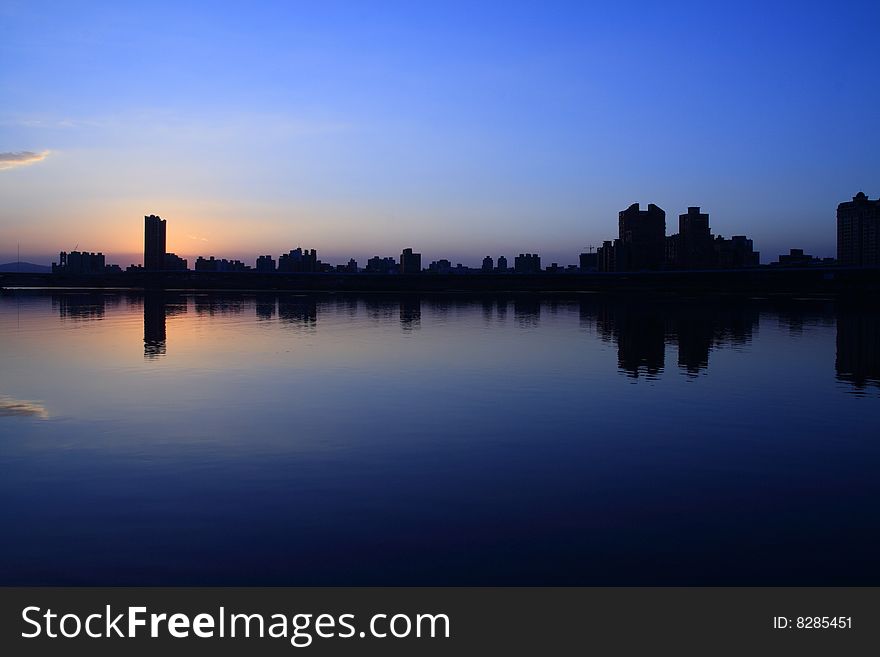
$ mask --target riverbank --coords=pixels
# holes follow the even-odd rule
[[[470,273],[466,274],[438,274],[428,273],[401,275],[329,273],[195,272],[126,272],[114,274],[84,275],[9,273],[0,274],[0,287],[89,288],[111,288],[155,290],[264,290],[362,292],[630,292],[708,294],[718,293],[867,294],[880,292],[880,268],[811,267],[807,268],[761,267],[756,269],[607,273],[582,273],[578,272],[523,274]]]

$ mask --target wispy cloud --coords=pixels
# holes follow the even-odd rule
[[[0,396],[0,417],[23,416],[32,416],[44,419],[48,418],[48,413],[45,407],[41,403],[37,402],[15,399],[5,396]]]
[[[45,150],[40,152],[23,151],[15,152],[0,152],[0,170],[4,170],[11,169],[36,163],[42,161],[49,155],[50,151]]]
[[[97,121],[70,119],[58,119],[54,120],[36,119],[22,119],[13,123],[22,127],[33,128],[63,129],[85,127],[95,127],[100,125]]]

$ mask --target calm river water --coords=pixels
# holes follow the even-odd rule
[[[880,312],[827,300],[729,299],[710,301],[580,296],[380,296],[11,291],[0,296],[0,584],[444,585],[449,584],[880,584]]]

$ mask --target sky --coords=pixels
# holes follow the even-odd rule
[[[677,216],[696,204],[708,212],[714,234],[747,234],[766,263],[794,246],[823,257],[835,254],[835,207],[861,190],[873,198],[880,194],[880,50],[876,37],[880,16],[879,2],[383,2],[53,2],[0,0],[0,263],[20,259],[48,265],[61,250],[101,251],[121,265],[142,261],[144,214],[158,214],[168,221],[168,249],[185,257],[213,255],[252,262],[259,253],[278,255],[298,246],[317,249],[322,261],[336,263],[415,248],[426,262],[441,258],[476,266],[484,256],[538,251],[545,263],[571,264],[584,249],[617,236],[617,213],[634,202],[659,204],[667,212],[667,233],[677,232]]]

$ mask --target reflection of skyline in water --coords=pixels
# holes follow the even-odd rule
[[[430,322],[451,322],[461,313],[479,312],[486,326],[505,324],[511,316],[519,329],[539,329],[543,312],[552,317],[566,309],[578,312],[581,328],[617,348],[619,372],[632,379],[656,380],[667,368],[667,345],[677,349],[677,367],[690,378],[708,373],[712,351],[748,346],[762,321],[774,321],[793,337],[800,336],[811,327],[836,325],[836,378],[862,393],[870,386],[880,387],[880,314],[869,308],[829,302],[758,302],[740,299],[707,302],[626,298],[618,299],[593,296],[581,299],[515,295],[491,297],[417,296],[364,297],[340,295],[331,298],[297,294],[262,292],[250,294],[120,293],[97,292],[52,294],[52,307],[63,321],[100,321],[113,310],[142,308],[144,323],[144,357],[155,360],[167,354],[167,319],[191,312],[200,318],[250,315],[260,322],[278,322],[289,327],[317,332],[321,315],[328,313],[353,319],[363,316],[380,325],[397,321],[403,331],[419,330],[425,317]]]
[[[678,352],[677,364],[689,377],[703,373],[708,369],[710,352],[717,349],[748,345],[759,322],[759,308],[749,303],[678,303],[642,301],[625,301],[618,304],[598,307],[596,316],[597,332],[605,342],[612,342],[618,346],[619,370],[632,378],[643,376],[649,380],[657,378],[665,369],[666,345],[676,345]],[[582,309],[581,316],[582,323],[589,319],[589,313]]]
[[[844,306],[837,313],[836,359],[835,367],[838,379],[853,386],[859,392],[864,392],[868,386],[880,387],[880,313],[875,309],[855,309]]]
[[[5,583],[140,584],[387,584],[462,583],[580,584],[867,583],[880,579],[874,552],[880,452],[870,430],[880,402],[877,313],[834,301],[504,295],[305,295],[286,292],[145,294],[113,291],[70,294],[47,291],[0,293],[0,328],[4,337],[0,413],[2,488],[15,505],[0,505],[4,525],[17,530],[0,548],[0,581]],[[370,556],[352,566],[351,552]]]
[[[166,326],[167,306],[164,295],[147,293],[144,298],[143,310],[144,322],[144,358],[157,358],[166,354]]]

